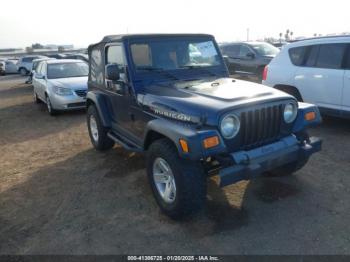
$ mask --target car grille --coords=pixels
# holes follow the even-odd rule
[[[282,115],[283,105],[273,105],[266,107],[241,113],[241,129],[240,133],[241,137],[240,144],[241,149],[245,149],[245,150],[264,145],[280,138],[281,128]]]
[[[88,90],[75,90],[75,92],[78,96],[82,97],[86,97],[87,91]]]
[[[80,102],[78,103],[73,103],[67,104],[68,109],[69,108],[79,107],[83,107],[87,104],[84,102]]]

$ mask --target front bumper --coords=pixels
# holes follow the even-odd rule
[[[52,93],[54,94],[51,94],[50,98],[53,108],[57,110],[67,110],[82,109],[86,107],[86,99],[85,97],[81,97],[75,94],[67,96],[62,96]]]
[[[248,180],[258,176],[265,172],[292,162],[306,159],[312,154],[321,150],[322,140],[316,137],[311,137],[309,143],[301,145],[293,134],[274,143],[267,145],[248,151],[242,151],[229,154],[234,163],[233,165],[219,170],[220,184],[221,187],[229,185],[242,180]]]

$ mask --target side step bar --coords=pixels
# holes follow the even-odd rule
[[[144,151],[143,148],[142,148],[131,141],[130,140],[123,137],[114,133],[110,132],[107,134],[109,138],[126,149],[130,151],[137,152],[142,152]]]

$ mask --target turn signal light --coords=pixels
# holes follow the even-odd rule
[[[316,119],[316,113],[312,111],[313,112],[310,112],[306,113],[304,117],[306,119],[304,120],[311,121],[313,120]]]
[[[187,153],[189,152],[189,148],[186,140],[182,139],[180,139],[179,142],[183,152]]]
[[[203,142],[204,148],[208,149],[209,148],[215,147],[215,146],[219,145],[219,140],[218,136],[212,136],[214,137],[210,137],[203,140]]]

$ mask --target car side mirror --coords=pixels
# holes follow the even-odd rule
[[[41,74],[35,74],[35,78],[38,79],[45,79],[45,76]]]
[[[255,54],[251,52],[250,52],[246,54],[246,58],[247,57],[251,59],[254,59],[255,58]]]
[[[108,80],[114,81],[118,81],[120,78],[120,70],[117,64],[110,64],[105,67],[105,78]]]

